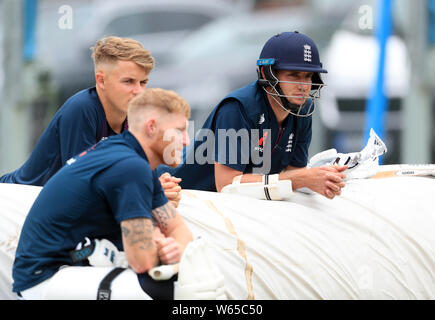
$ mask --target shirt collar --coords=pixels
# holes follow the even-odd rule
[[[148,162],[148,159],[142,147],[139,142],[136,138],[129,130],[125,130],[125,131],[121,133],[122,136],[126,143],[134,150],[143,158]]]

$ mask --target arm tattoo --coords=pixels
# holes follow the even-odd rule
[[[171,219],[175,218],[177,213],[176,210],[172,204],[168,202],[168,203],[160,207],[153,210],[152,212],[153,216],[153,220],[156,225],[159,226],[162,231],[166,231],[168,226],[167,222],[170,218]]]
[[[136,218],[132,219],[126,220],[122,222],[121,230],[123,235],[127,241],[130,245],[134,245],[140,242],[140,248],[144,250],[149,250],[154,246],[153,235],[154,229],[152,224],[149,219],[141,218]]]

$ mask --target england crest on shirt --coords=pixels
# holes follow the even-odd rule
[[[293,143],[294,133],[291,133],[289,137],[289,138],[285,151],[288,152],[292,152]]]

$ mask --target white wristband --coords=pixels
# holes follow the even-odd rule
[[[263,175],[262,178],[262,182],[264,185],[275,184],[279,181],[279,174],[275,174],[271,175]]]

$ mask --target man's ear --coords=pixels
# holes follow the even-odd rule
[[[157,132],[157,126],[156,119],[154,118],[149,118],[146,122],[144,127],[145,133],[148,138],[154,138]]]
[[[261,66],[260,70],[262,78],[262,79],[266,79],[264,72],[264,68],[262,67]]]
[[[96,86],[103,90],[105,89],[105,75],[103,71],[97,71],[95,75],[96,82]]]

